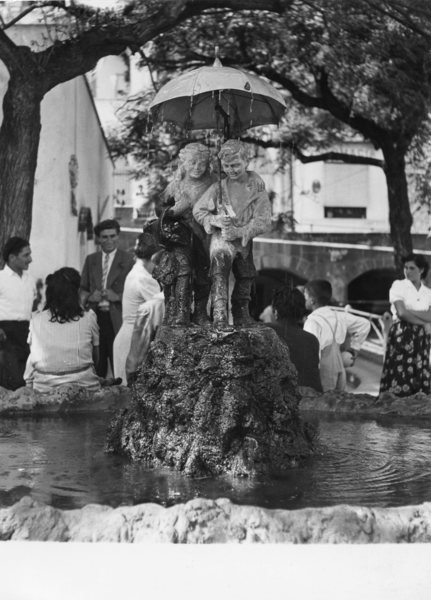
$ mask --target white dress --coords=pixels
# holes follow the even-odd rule
[[[24,378],[27,384],[32,384],[34,389],[41,392],[48,392],[60,385],[74,383],[91,391],[96,391],[100,389],[100,384],[94,368],[93,359],[93,347],[99,345],[99,330],[95,313],[91,310],[86,312],[79,319],[64,323],[52,322],[50,310],[43,310],[32,315],[28,340],[30,352],[27,362]]]
[[[125,282],[122,303],[122,308],[123,320],[122,325],[114,341],[113,349],[114,375],[117,378],[121,378],[123,385],[126,385],[126,375],[125,366],[131,343],[132,334],[135,321],[139,306],[144,302],[153,298],[160,290],[159,284],[146,269],[142,260],[137,259],[135,264],[127,276]]]

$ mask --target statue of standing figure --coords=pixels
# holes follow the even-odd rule
[[[228,283],[231,269],[235,277],[235,284],[231,298],[232,314],[235,326],[248,326],[256,323],[249,314],[249,304],[252,286],[256,275],[252,252],[252,238],[269,230],[271,225],[271,205],[262,179],[254,171],[246,171],[249,160],[246,144],[236,140],[228,140],[221,147],[219,156],[226,178],[211,185],[194,205],[193,214],[195,219],[211,237],[210,242],[211,293],[214,327],[222,331],[231,329],[228,319]]]
[[[203,229],[194,219],[192,211],[195,203],[215,180],[215,176],[210,170],[210,154],[207,147],[199,143],[190,143],[180,151],[178,168],[172,181],[163,193],[162,205],[164,209],[159,224],[160,243],[165,249],[165,254],[160,257],[154,275],[163,286],[165,297],[165,325],[188,326],[190,322],[192,299],[194,307],[192,320],[195,324],[203,326],[208,323],[207,307],[210,290],[208,237]]]

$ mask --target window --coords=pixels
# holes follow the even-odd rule
[[[336,218],[359,219],[367,219],[366,211],[366,207],[356,207],[338,206],[333,207],[324,207],[324,218]]]

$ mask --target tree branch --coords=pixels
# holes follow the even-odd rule
[[[167,31],[187,19],[200,13],[208,8],[223,8],[261,10],[279,12],[290,6],[292,0],[166,0],[156,4],[154,10],[143,16],[141,3],[133,3],[124,7],[122,14],[111,12],[112,17],[104,23],[103,27],[91,27],[73,38],[58,42],[34,55],[44,72],[44,87],[45,93],[57,85],[92,69],[100,58],[111,54],[118,55],[128,47],[134,52],[157,35]]]
[[[38,2],[34,2],[33,4],[26,8],[10,21],[6,23],[1,18],[1,29],[5,30],[11,27],[21,20],[27,15],[31,12],[37,9],[50,7],[51,8],[55,7],[57,8],[66,9],[64,1],[60,0],[54,1]]]
[[[385,169],[385,162],[382,160],[364,156],[359,156],[341,152],[330,151],[312,155],[307,155],[302,152],[298,146],[290,141],[283,141],[275,142],[270,140],[266,141],[248,136],[241,136],[241,141],[255,145],[264,148],[273,148],[286,149],[292,152],[293,155],[304,164],[323,161],[337,161],[349,164],[359,164],[380,167],[378,168]]]

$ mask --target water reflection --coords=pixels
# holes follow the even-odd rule
[[[26,494],[59,508],[77,508],[89,503],[101,503],[113,506],[152,502],[167,506],[196,497],[218,498],[226,497],[237,503],[289,509],[346,503],[373,506],[391,506],[420,503],[431,500],[431,426],[414,423],[349,420],[337,418],[319,419],[319,443],[317,455],[298,467],[283,473],[274,473],[270,479],[253,480],[228,478],[191,480],[168,470],[152,470],[119,457],[105,454],[103,448],[109,416],[89,415],[76,417],[28,418],[3,419],[0,423],[0,506],[10,505]]]

